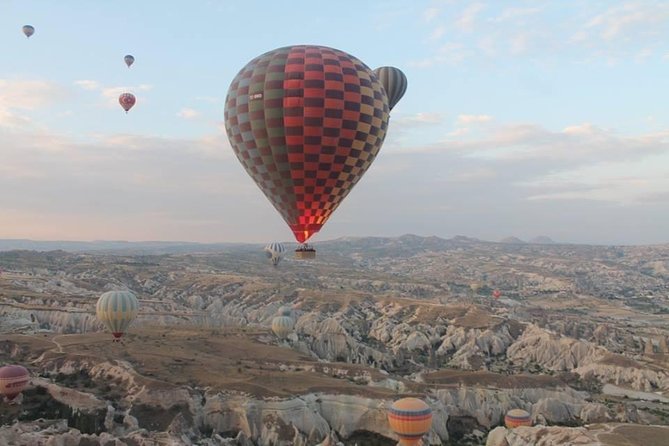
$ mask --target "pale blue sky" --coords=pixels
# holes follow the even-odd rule
[[[0,1],[0,188],[0,238],[234,241],[291,240],[290,230],[236,161],[222,129],[223,101],[232,77],[253,57],[280,46],[307,43],[331,46],[353,54],[373,68],[384,64],[400,67],[409,79],[409,91],[392,113],[390,133],[374,165],[314,241],[349,235],[397,235],[409,232],[447,237],[460,234],[496,240],[511,234],[526,239],[543,233],[561,241],[601,243],[669,243],[669,2],[663,1],[341,1],[337,2],[203,1]],[[115,100],[126,89],[137,95],[137,106],[126,116]],[[37,33],[28,40],[20,33],[22,24],[34,24]],[[126,52],[137,58],[131,70],[122,63]]]

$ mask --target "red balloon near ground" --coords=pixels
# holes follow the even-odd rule
[[[17,397],[27,386],[30,379],[30,375],[27,369],[18,365],[10,365],[0,368],[0,394],[3,395],[10,401]]]
[[[498,289],[494,290],[492,294],[495,299],[499,299],[500,295],[501,297],[501,293]]]
[[[124,93],[119,96],[119,103],[126,112],[126,113],[135,105],[136,101],[136,99],[134,95],[130,93]]]

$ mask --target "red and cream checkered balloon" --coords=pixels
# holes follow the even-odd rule
[[[386,92],[373,71],[358,59],[342,51],[322,46],[299,45],[277,49],[253,59],[237,74],[228,91],[225,107],[225,127],[233,149],[245,169],[289,225],[299,243],[303,243],[320,230],[330,216],[367,170],[380,150],[388,127],[389,107]]]

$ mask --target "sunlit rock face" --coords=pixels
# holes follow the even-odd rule
[[[669,426],[640,426],[620,424],[610,424],[597,424],[586,427],[538,426],[528,427],[519,427],[510,430],[503,427],[497,427],[488,434],[485,446],[524,446],[547,445],[575,445],[604,446],[618,444],[644,444],[661,446],[669,433]]]

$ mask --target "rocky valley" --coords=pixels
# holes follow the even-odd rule
[[[263,445],[396,445],[397,439],[385,419],[388,406],[401,396],[416,396],[428,402],[433,412],[432,428],[424,442],[431,445],[663,445],[669,430],[669,246],[593,246],[529,243],[491,243],[465,237],[446,239],[408,235],[396,238],[348,238],[319,243],[317,259],[302,262],[289,256],[274,268],[257,245],[82,245],[66,250],[5,250],[0,255],[0,364],[19,363],[31,370],[31,383],[16,403],[0,405],[0,445]],[[103,291],[131,290],[139,297],[140,313],[121,343],[115,343],[95,315],[95,304]],[[290,306],[295,313],[295,330],[285,339],[276,338],[269,326],[281,306]],[[530,412],[535,427],[503,428],[504,413],[515,407]]]

